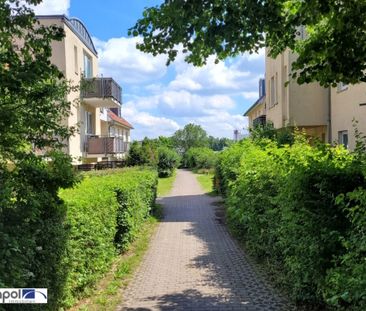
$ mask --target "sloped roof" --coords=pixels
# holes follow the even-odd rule
[[[249,112],[255,108],[257,106],[263,103],[264,103],[266,97],[267,96],[263,95],[244,113],[244,116],[247,116]]]
[[[133,129],[133,127],[128,121],[123,118],[118,116],[114,113],[110,111],[109,110],[108,115],[113,121],[114,121],[122,125],[131,129]]]

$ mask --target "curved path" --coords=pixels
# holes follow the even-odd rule
[[[164,217],[153,240],[141,266],[124,294],[123,304],[118,310],[196,310],[200,311],[225,310],[289,310],[285,303],[264,282],[255,272],[236,243],[230,236],[224,226],[218,222],[215,213],[215,206],[211,204],[217,199],[205,195],[193,174],[189,171],[179,170],[173,189],[170,195],[159,200],[164,206]]]

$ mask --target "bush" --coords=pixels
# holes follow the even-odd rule
[[[168,177],[172,175],[174,171],[174,169],[178,167],[180,163],[180,158],[177,152],[167,147],[160,147],[158,150],[158,165],[157,163],[159,177]]]
[[[81,294],[98,280],[109,268],[117,253],[127,249],[130,243],[134,238],[152,209],[156,197],[157,177],[155,171],[136,169],[111,170],[99,172],[85,173],[84,180],[73,189],[63,190],[60,194],[67,208],[66,226],[69,232],[66,246],[67,250],[63,258],[63,264],[68,268],[66,283],[63,293],[63,305],[70,307]]]
[[[318,305],[329,304],[336,306],[351,306],[358,310],[365,308],[366,277],[364,259],[365,240],[364,235],[365,215],[362,206],[366,202],[364,190],[355,190],[359,187],[365,188],[364,166],[357,157],[340,147],[332,147],[324,145],[311,146],[303,136],[297,136],[292,146],[286,145],[279,147],[277,143],[265,139],[245,140],[224,151],[220,156],[216,174],[216,184],[227,198],[228,222],[234,233],[246,243],[248,251],[269,264],[270,268],[279,271],[277,279],[281,285],[286,286],[293,299],[298,302]]]
[[[211,149],[204,147],[200,148],[190,148],[184,155],[183,161],[185,167],[199,169],[207,169],[214,168],[217,160],[217,154]]]
[[[62,263],[65,252],[68,235],[68,230],[64,226],[66,214],[66,208],[57,195],[59,187],[69,187],[75,182],[69,157],[59,153],[53,153],[49,155],[52,162],[47,162],[36,156],[30,155],[16,163],[10,172],[3,166],[0,171],[0,288],[14,288],[23,287],[27,288],[44,287],[49,289],[48,310],[55,310],[61,298],[65,280],[66,267]],[[24,305],[7,305],[6,310],[24,310]],[[44,310],[44,306],[31,305],[27,310]]]

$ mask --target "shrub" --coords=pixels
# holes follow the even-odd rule
[[[45,287],[49,289],[48,310],[57,310],[57,305],[61,298],[65,280],[66,267],[61,263],[65,252],[68,235],[68,230],[64,226],[66,214],[66,209],[57,194],[59,187],[67,187],[72,185],[75,181],[72,171],[69,157],[59,153],[53,153],[49,155],[52,162],[47,162],[38,157],[31,155],[24,159],[17,162],[12,171],[8,171],[4,166],[0,171],[0,287],[5,288],[32,287]],[[25,310],[23,305],[7,305],[6,310]],[[31,305],[28,310],[44,310],[44,306]]]
[[[156,194],[157,177],[154,171],[138,169],[132,169],[112,170],[88,173],[84,177],[83,181],[73,189],[62,190],[60,194],[67,208],[67,216],[65,225],[68,229],[67,250],[64,254],[63,263],[67,270],[66,286],[63,291],[63,305],[69,308],[83,292],[92,285],[107,271],[118,252],[125,250],[133,239],[151,210]]]
[[[231,147],[220,155],[216,171],[216,184],[226,197],[229,224],[234,233],[245,242],[249,251],[268,264],[271,269],[280,271],[277,280],[286,287],[295,301],[319,305],[330,304],[337,306],[351,306],[359,310],[365,307],[365,281],[364,254],[365,240],[364,235],[365,215],[363,207],[366,201],[364,191],[357,188],[365,186],[364,165],[357,157],[340,147],[332,147],[325,145],[312,146],[303,136],[297,136],[292,146],[286,145],[279,147],[277,143],[265,139],[245,140]]]
[[[160,147],[158,150],[158,166],[157,164],[159,177],[167,177],[171,176],[174,170],[174,169],[178,167],[180,162],[180,158],[177,152],[167,147]]]
[[[211,149],[204,147],[200,148],[190,148],[184,155],[184,166],[189,168],[202,169],[202,168],[207,169],[214,168],[217,160],[217,154]]]

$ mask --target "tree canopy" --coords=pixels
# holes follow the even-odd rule
[[[172,138],[174,146],[178,151],[179,153],[184,154],[188,150],[193,147],[208,147],[208,137],[206,132],[201,126],[190,123],[188,124],[182,129],[175,132]]]
[[[70,111],[71,103],[67,101],[66,96],[71,88],[57,67],[51,64],[50,59],[52,51],[51,42],[54,40],[61,41],[64,35],[63,30],[54,26],[46,27],[40,25],[35,18],[34,12],[28,7],[15,0],[0,1],[0,118],[0,160],[9,160],[14,161],[17,157],[22,158],[24,154],[28,154],[31,148],[61,147],[62,143],[72,134],[75,129],[67,127],[62,121],[67,117]],[[41,0],[26,0],[26,4],[39,4]]]
[[[288,48],[297,53],[299,58],[293,63],[293,77],[300,83],[317,81],[324,86],[333,85],[338,82],[355,83],[366,81],[366,0],[260,0],[165,0],[162,5],[145,9],[143,16],[130,30],[130,34],[143,37],[143,42],[138,44],[138,48],[145,52],[168,55],[168,64],[175,59],[180,50],[186,55],[186,61],[198,65],[203,65],[211,55],[215,55],[217,61],[246,52],[253,53],[266,46],[271,57],[275,57]],[[307,35],[299,40],[298,32],[304,26]]]

